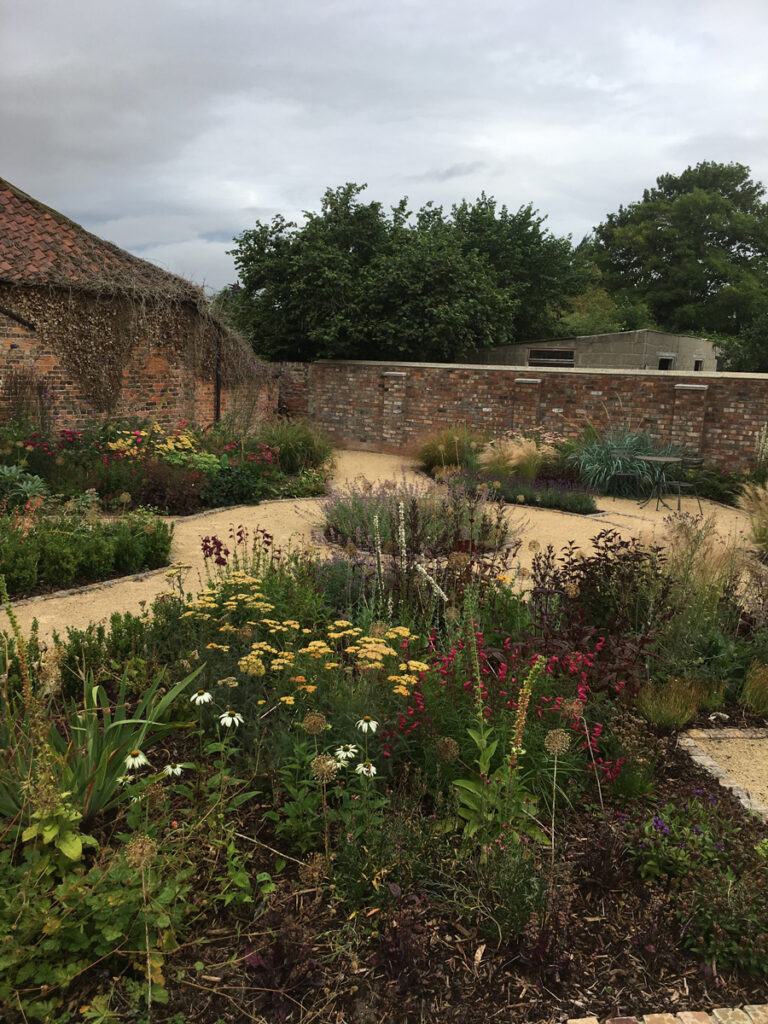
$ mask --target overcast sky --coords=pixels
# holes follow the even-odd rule
[[[530,202],[545,216],[552,232],[578,240],[619,205],[638,199],[657,176],[705,160],[745,162],[758,180],[768,183],[768,0],[262,0],[0,0],[0,176],[116,244],[213,289],[236,279],[229,249],[235,234],[278,213],[297,220],[303,210],[317,210],[324,190],[351,181],[368,184],[367,196],[391,205],[407,194],[414,209],[431,199],[446,206],[484,191],[514,210]]]

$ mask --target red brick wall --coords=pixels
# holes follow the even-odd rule
[[[281,414],[294,418],[306,418],[309,413],[309,379],[312,368],[311,364],[282,362],[278,366],[277,376],[278,388],[278,407]]]
[[[541,427],[575,438],[587,421],[598,427],[623,423],[684,445],[723,467],[746,468],[753,464],[756,432],[768,421],[768,375],[691,373],[646,371],[559,370],[536,368],[340,361],[316,363],[307,368],[307,414],[339,444],[378,451],[401,451],[434,429],[463,422],[490,434]],[[281,364],[294,382],[294,391],[300,379],[292,364]]]
[[[196,366],[177,351],[165,351],[156,343],[138,338],[121,372],[118,398],[110,415],[149,417],[165,425],[172,425],[182,419],[201,424],[213,423],[215,410],[215,374],[210,364]],[[105,414],[95,412],[55,350],[40,339],[32,329],[13,317],[0,313],[0,422],[7,421],[13,413],[10,386],[15,375],[17,380],[23,375],[36,384],[35,392],[44,395],[45,410],[53,427],[77,427]],[[267,363],[244,368],[238,379],[225,383],[222,389],[220,410],[222,415],[248,409],[253,420],[273,414],[277,408],[277,387],[274,370]]]

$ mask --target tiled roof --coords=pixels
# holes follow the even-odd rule
[[[129,289],[148,295],[154,292],[172,292],[180,299],[187,293],[192,300],[199,295],[199,289],[191,283],[127,252],[89,232],[61,214],[47,207],[0,177],[0,282],[21,285],[68,285],[90,291]]]

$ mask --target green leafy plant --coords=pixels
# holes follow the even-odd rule
[[[701,790],[694,790],[688,798],[681,801],[660,806],[639,827],[633,838],[630,852],[643,879],[682,878],[692,871],[698,872],[703,869],[726,870],[730,862],[730,847],[736,830],[732,822],[720,811],[717,799]]]
[[[680,449],[672,444],[662,444],[649,434],[626,427],[613,427],[600,434],[591,427],[585,430],[580,440],[573,444],[573,449],[566,458],[567,463],[578,470],[582,482],[599,493],[636,498],[646,496],[654,479],[663,490],[667,469],[642,462],[642,455],[680,455]]]
[[[482,436],[465,425],[459,425],[432,433],[417,445],[416,454],[419,466],[423,471],[431,474],[453,467],[476,468],[478,454],[484,443]]]

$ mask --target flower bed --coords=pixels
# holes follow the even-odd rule
[[[46,490],[69,497],[94,489],[107,509],[150,506],[169,513],[183,515],[205,508],[256,502],[272,497],[314,494],[323,490],[323,470],[332,455],[332,447],[303,422],[281,422],[266,424],[246,435],[226,420],[207,431],[196,430],[184,421],[169,432],[152,423],[101,425],[86,431],[62,430],[54,436],[13,424],[0,430],[0,460],[10,466],[20,466],[41,480]]]
[[[114,615],[109,626],[69,632],[43,657],[34,638],[9,637],[4,663],[0,813],[4,818],[0,899],[0,1001],[8,1014],[20,1005],[28,1019],[64,1020],[67,1006],[88,1006],[162,1020],[306,1019],[446,1020],[461,1014],[470,1023],[522,1012],[529,1019],[638,1013],[662,1003],[679,1009],[761,1002],[768,960],[767,830],[677,751],[674,733],[642,720],[635,699],[651,685],[663,692],[684,653],[697,668],[701,714],[719,699],[735,716],[748,665],[768,649],[768,627],[752,605],[748,632],[725,567],[715,573],[705,540],[690,523],[664,556],[604,532],[589,553],[538,549],[528,590],[521,591],[505,548],[481,556],[474,545],[429,563],[399,538],[376,558],[352,549],[329,560],[274,550],[268,535],[207,538],[208,582],[201,594],[188,594],[182,569],[172,570],[177,587],[142,615]],[[731,637],[730,672],[719,690],[706,673],[721,675],[712,640],[719,630]],[[750,670],[751,700],[763,677]]]
[[[144,569],[156,569],[168,564],[173,531],[173,525],[145,510],[129,513],[112,522],[102,520],[88,497],[51,508],[46,506],[41,499],[33,499],[22,507],[13,509],[0,508],[0,573],[4,578],[9,595],[14,598],[105,580],[115,576],[137,573]]]

